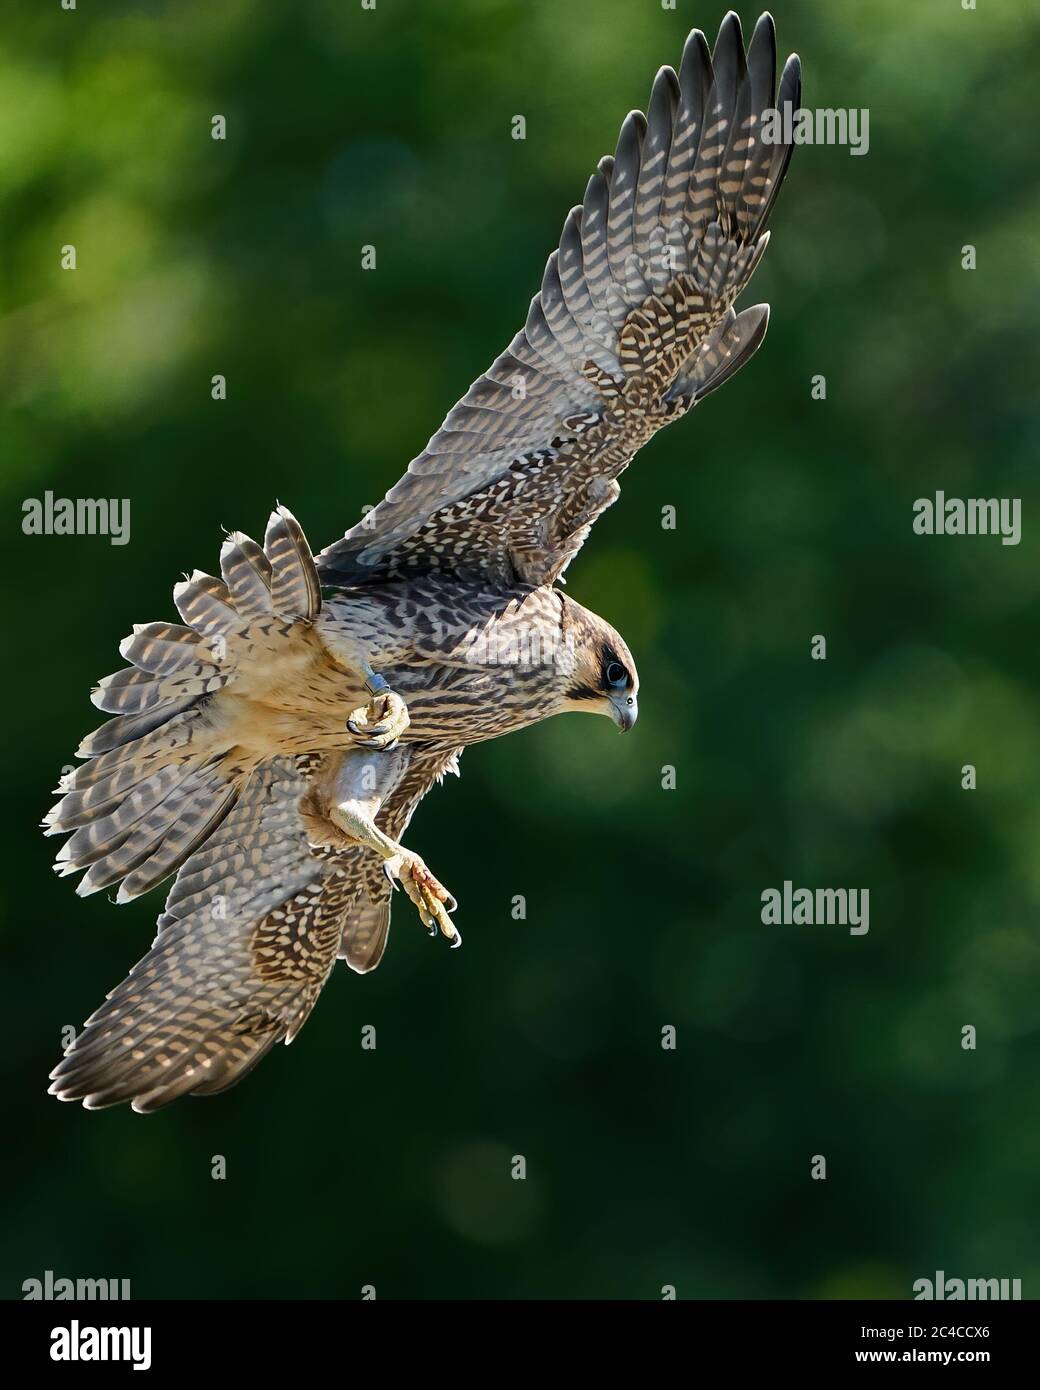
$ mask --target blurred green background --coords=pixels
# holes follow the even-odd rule
[[[622,120],[696,23],[713,37],[725,6],[710,0],[451,0],[300,0],[291,7],[237,0],[60,6],[55,0],[9,17],[0,53],[3,530],[6,601],[2,1231],[2,1295],[38,1274],[130,1278],[135,1297],[250,1296],[511,1297],[704,1297],[910,1296],[913,1279],[934,1274],[1022,1277],[1026,1297],[1040,1292],[1040,855],[1037,406],[1040,239],[1034,110],[1040,19],[1033,2],[773,0],[781,50],[802,53],[807,105],[870,108],[870,153],[800,148],[773,218],[774,241],[744,303],[772,302],[771,332],[751,367],[644,451],[570,574],[570,593],[617,623],[641,665],[641,723],[622,741],[606,721],[569,716],[466,754],[462,773],[422,806],[409,840],[461,898],[462,952],[427,941],[406,903],[381,970],[363,980],[339,966],[304,1033],[224,1098],[184,1101],[154,1117],[60,1105],[45,1094],[64,1024],[77,1026],[149,945],[161,893],[116,911],[103,894],[82,902],[48,867],[56,845],[35,830],[63,764],[97,718],[86,697],[133,622],[173,616],[169,589],[185,568],[214,566],[224,525],[259,533],[275,498],[293,507],[317,550],[374,503],[522,321],[564,217]],[[934,493],[1022,498],[1023,543],[914,536],[911,504]],[[760,892],[783,883],[870,888],[871,932],[761,925]],[[60,496],[131,498],[132,542],[22,535],[21,503],[48,488]],[[809,660],[812,635],[827,635],[827,662]],[[527,1182],[510,1180],[511,1155],[527,1157]],[[209,398],[214,373],[228,377],[227,402]],[[963,764],[978,766],[978,790],[960,789]],[[809,1178],[815,1153],[828,1157],[827,1182]],[[978,247],[978,270],[960,269],[963,244]],[[378,1028],[376,1052],[360,1050],[362,1025]],[[815,373],[827,374],[827,401],[809,398]],[[678,530],[661,531],[663,505],[678,507]],[[77,246],[76,272],[59,269],[64,244]],[[211,1180],[212,1155],[227,1156],[227,1181]],[[215,113],[227,116],[227,141],[209,138]],[[527,116],[526,142],[509,138],[514,114]],[[678,1028],[677,1051],[661,1050],[663,1025]]]

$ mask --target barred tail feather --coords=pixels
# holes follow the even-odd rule
[[[311,551],[305,536],[297,521],[287,509],[279,505],[271,515],[265,536],[264,549],[272,567],[272,603],[274,611],[284,615],[314,618],[321,607],[321,591]]]
[[[239,532],[232,532],[228,536],[221,550],[220,561],[222,576],[231,596],[236,612],[243,618],[263,617],[272,613],[271,589],[272,567],[263,549],[248,537]]]
[[[200,768],[192,768],[145,811],[136,811],[129,798],[105,818],[81,827],[59,853],[55,867],[62,875],[88,868],[76,891],[82,897],[124,880],[116,900],[123,902],[140,895],[169,875],[230,809],[237,790],[228,784],[219,757]],[[105,824],[118,827],[106,833]],[[140,795],[140,784],[133,790]]]
[[[180,699],[162,702],[158,707],[133,715],[121,715],[107,722],[85,738],[76,750],[77,756],[84,758],[91,758],[101,755],[116,753],[126,745],[134,742],[168,723],[173,716],[183,713],[194,701],[194,697],[186,696]]]
[[[44,819],[45,834],[72,834],[58,855],[54,870],[63,876],[87,870],[76,891],[83,896],[120,882],[118,902],[141,895],[174,872],[211,835],[236,802],[240,770],[229,771],[229,743],[207,711],[211,700],[236,678],[238,638],[248,647],[250,623],[276,614],[309,619],[320,609],[320,590],[307,540],[292,514],[280,505],[270,518],[264,549],[239,532],[229,535],[221,551],[221,580],[197,570],[174,588],[174,600],[184,625],[159,622],[136,626],[119,650],[132,665],[102,680],[91,695],[94,705],[115,716],[84,739],[76,753],[87,761],[61,781],[61,798]]]
[[[126,714],[139,713],[186,700],[190,701],[220,689],[227,681],[227,672],[219,669],[211,658],[187,663],[171,675],[161,677],[133,667],[103,678],[91,698],[94,704],[109,713]]]
[[[119,644],[120,655],[143,672],[159,675],[168,674],[196,659],[199,635],[190,628],[163,622],[135,625],[132,633]]]

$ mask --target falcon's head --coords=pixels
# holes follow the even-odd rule
[[[630,650],[620,634],[604,620],[563,595],[564,601],[564,629],[572,659],[567,672],[563,709],[607,715],[612,718],[621,732],[630,730],[638,717],[638,676]]]

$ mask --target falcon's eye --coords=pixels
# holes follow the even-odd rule
[[[615,688],[622,688],[627,684],[628,678],[628,674],[624,667],[618,662],[611,662],[607,667],[605,673],[605,680],[608,685]]]

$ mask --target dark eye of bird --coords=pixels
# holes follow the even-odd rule
[[[618,689],[626,684],[628,678],[626,669],[619,663],[613,662],[606,667],[605,677],[607,684]]]

